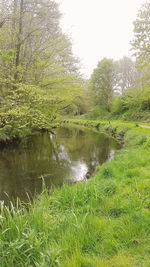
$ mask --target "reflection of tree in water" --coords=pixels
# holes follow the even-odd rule
[[[80,129],[71,129],[64,128],[63,131],[63,137],[68,136],[68,132],[70,133],[71,131],[70,137],[69,139],[61,137],[61,141],[63,144],[67,153],[72,161],[77,161],[80,157],[80,161],[86,162],[87,165],[89,170],[94,170],[97,165],[101,164],[107,160],[111,151],[112,148],[111,139],[107,136],[103,134],[101,135],[91,131],[86,132]],[[58,133],[58,139],[59,137],[59,131]]]
[[[45,133],[22,140],[22,142],[16,146],[11,146],[7,149],[3,149],[0,153],[0,167],[1,171],[0,176],[0,190],[1,199],[4,199],[4,191],[6,191],[12,198],[17,196],[24,200],[27,192],[31,192],[32,195],[35,191],[40,192],[42,188],[42,176],[45,180],[46,185],[50,187],[52,184],[60,186],[68,179],[71,179],[75,175],[81,176],[88,170],[93,171],[97,165],[101,164],[107,160],[111,151],[115,146],[111,139],[107,136],[103,134],[102,135],[88,130],[83,130],[76,127],[64,128],[56,129],[56,135],[52,137],[49,133]]]

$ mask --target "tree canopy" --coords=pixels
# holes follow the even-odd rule
[[[90,85],[96,99],[96,102],[100,104],[100,105],[104,105],[109,112],[110,110],[111,103],[112,101],[113,93],[114,79],[115,69],[113,60],[105,58],[100,61],[99,61],[96,70],[95,68],[91,76]]]
[[[8,131],[13,135],[13,129],[19,129],[21,123],[21,129],[32,128],[32,127],[39,128],[43,127],[49,123],[66,109],[79,98],[82,98],[83,94],[82,86],[83,82],[79,70],[79,61],[73,56],[71,43],[67,35],[63,33],[59,25],[61,16],[58,4],[52,0],[41,0],[40,2],[36,0],[8,0],[4,1],[0,1],[0,76],[0,90],[1,130],[5,135]],[[14,121],[18,123],[14,128]]]
[[[148,2],[144,3],[139,11],[136,19],[134,22],[134,38],[132,42],[131,41],[133,52],[134,50],[134,54],[139,61],[140,63],[144,63],[145,64],[149,63],[150,55],[150,3]]]

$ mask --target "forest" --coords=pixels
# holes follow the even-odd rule
[[[14,186],[18,186],[18,179],[23,183],[19,193],[15,190],[15,194],[27,194],[28,202],[17,198],[6,203],[4,199],[0,199],[0,267],[56,267],[150,267],[150,248],[149,244],[150,236],[150,147],[150,2],[146,1],[141,7],[134,23],[133,38],[131,42],[132,57],[125,56],[117,60],[105,56],[101,59],[97,58],[97,65],[88,79],[81,72],[81,61],[73,53],[71,38],[62,30],[60,22],[62,16],[58,3],[53,0],[0,0],[0,183],[5,189],[3,193],[9,200],[9,195],[5,187],[5,177],[9,178],[12,192]],[[46,179],[51,179],[51,169],[58,170],[57,176],[58,180],[65,173],[66,181],[70,174],[67,168],[72,158],[75,163],[71,169],[77,174],[84,172],[84,180],[77,179],[73,184],[64,183],[60,188],[54,186],[46,188]],[[35,194],[32,199],[25,189],[30,187],[30,178],[33,185],[41,183],[42,192]],[[84,164],[83,158],[87,158],[90,171]],[[77,158],[83,149],[80,162]],[[12,172],[14,165],[16,173]]]
[[[131,43],[134,59],[125,57],[117,61],[108,58],[104,58],[99,61],[90,78],[86,80],[80,72],[80,61],[72,54],[72,45],[68,36],[60,29],[60,20],[61,16],[58,4],[53,1],[23,1],[14,0],[12,1],[1,1],[0,6],[0,84],[0,140],[2,141],[27,135],[33,131],[46,128],[56,121],[64,116],[71,117],[82,115],[82,118],[91,119],[118,119],[140,121],[149,121],[150,101],[150,89],[149,85],[150,77],[150,65],[149,36],[150,32],[149,25],[149,19],[150,5],[147,3],[142,7],[134,24],[134,38]]]

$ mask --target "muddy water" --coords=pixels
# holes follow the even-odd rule
[[[43,179],[44,179],[46,186],[50,188],[52,185],[57,186],[62,186],[65,182],[70,183],[86,180],[95,169],[99,165],[112,158],[119,147],[115,140],[105,134],[101,134],[95,131],[84,128],[72,127],[64,127],[54,130],[54,133],[43,133],[23,139],[19,144],[10,146],[4,149],[4,148],[0,150],[0,200],[16,199],[18,197],[22,200],[27,200],[27,191],[32,197],[36,191],[38,193],[42,191]]]

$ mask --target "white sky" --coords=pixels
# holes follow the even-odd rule
[[[129,56],[132,54],[130,50],[130,42],[133,38],[133,21],[136,19],[137,13],[141,6],[145,1],[143,0],[57,0],[60,4],[60,10],[63,14],[63,17],[61,21],[61,26],[64,32],[68,33],[72,40],[74,54],[81,59],[82,67],[81,72],[88,78],[96,66],[98,61],[105,57],[109,58],[118,59],[124,56]]]

